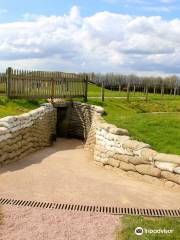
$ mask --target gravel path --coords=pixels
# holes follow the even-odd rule
[[[0,225],[0,240],[63,240],[111,240],[115,239],[115,235],[116,229],[119,224],[119,217],[110,215],[94,214],[90,213],[66,212],[58,210],[39,209],[23,207],[11,206],[3,206],[3,212],[5,216],[3,220],[3,225]]]

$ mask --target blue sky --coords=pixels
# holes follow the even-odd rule
[[[171,19],[179,17],[180,5],[180,0],[150,0],[152,1],[144,0],[90,0],[82,1],[84,0],[73,1],[68,0],[64,1],[52,0],[18,0],[14,1],[10,0],[0,0],[0,9],[3,10],[3,14],[0,14],[0,22],[8,22],[17,20],[21,19],[24,13],[31,13],[41,15],[60,15],[67,14],[70,8],[75,5],[79,7],[81,11],[81,16],[89,16],[102,11],[108,11],[116,13],[127,14],[139,16],[146,16],[159,15],[166,19]]]
[[[90,0],[85,1],[81,0],[77,1],[39,0],[18,0],[14,1],[6,0],[0,0],[0,70],[4,70],[8,66],[19,68],[32,69],[39,69],[56,70],[74,72],[83,71],[133,73],[149,75],[157,75],[180,74],[180,20],[179,16],[180,8],[180,0],[156,0],[151,1],[143,0]]]

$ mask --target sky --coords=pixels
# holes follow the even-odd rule
[[[85,0],[72,1],[44,0],[19,0],[13,1],[8,0],[4,1],[0,0],[0,71],[5,71],[6,67],[11,67],[21,69],[46,70],[72,72],[111,72],[127,74],[150,75],[180,75],[180,0],[154,0],[150,1],[144,0]]]

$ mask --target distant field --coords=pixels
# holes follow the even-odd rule
[[[94,84],[91,84],[91,82],[88,86],[88,97],[92,98],[97,97],[101,97],[101,87],[99,87]],[[127,97],[127,92],[125,91],[113,91],[106,89],[105,90],[105,97]],[[164,94],[162,97],[161,94],[155,94],[149,93],[148,96],[151,99],[172,99],[176,98],[180,100],[180,95],[178,95],[174,97],[174,95],[168,95]],[[144,97],[145,99],[145,94],[142,92],[130,92],[130,97],[134,98],[135,97]]]
[[[96,86],[97,85],[91,84],[89,84],[88,87],[88,96],[91,97],[100,97],[101,95],[101,88]],[[113,91],[106,89],[105,90],[105,96],[110,97],[124,97],[126,96],[126,92]],[[139,93],[136,93],[137,96],[139,96]]]
[[[178,95],[177,97],[165,95],[163,97],[159,95],[153,95],[153,94],[149,96],[149,101],[147,102],[141,99],[135,98],[131,98],[129,103],[124,99],[111,98],[105,99],[105,102],[101,102],[101,99],[93,98],[88,100],[88,104],[89,103],[102,106],[105,110],[104,118],[107,122],[112,123],[121,128],[128,129],[130,136],[138,140],[143,141],[150,144],[154,149],[161,152],[177,154],[180,155],[180,98]],[[95,86],[89,86],[89,92],[90,92],[89,96],[92,96],[93,90],[97,94],[101,89]],[[109,96],[114,96],[118,92],[112,92],[107,90]]]

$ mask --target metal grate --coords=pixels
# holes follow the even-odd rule
[[[76,211],[90,212],[103,213],[115,215],[132,215],[153,216],[158,217],[162,216],[175,217],[179,217],[180,215],[180,209],[175,210],[163,209],[150,209],[130,208],[126,208],[107,206],[99,206],[87,205],[67,204],[56,203],[42,202],[34,201],[20,200],[10,199],[0,198],[0,204],[3,205],[9,205],[24,206],[38,208],[55,209],[59,210]]]

